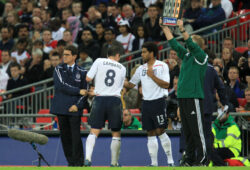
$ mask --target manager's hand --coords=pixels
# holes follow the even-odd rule
[[[87,96],[88,93],[87,90],[83,89],[80,90],[80,95],[85,96]]]
[[[76,105],[72,105],[69,109],[69,112],[77,112],[78,110],[78,109]]]

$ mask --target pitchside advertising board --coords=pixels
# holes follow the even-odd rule
[[[182,4],[183,0],[165,0],[163,14],[162,18],[163,22],[162,25],[172,26],[176,26],[177,22],[178,19],[181,18],[182,12]]]

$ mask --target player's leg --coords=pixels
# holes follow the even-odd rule
[[[120,129],[112,129],[112,141],[110,146],[111,152],[111,166],[117,166],[119,165],[118,162],[120,154],[121,140],[121,133]]]
[[[158,141],[157,139],[155,130],[150,130],[148,131],[147,132],[148,139],[147,144],[147,146],[151,160],[151,166],[158,166]]]
[[[173,166],[174,164],[172,153],[171,141],[169,137],[165,132],[165,128],[166,129],[168,125],[166,113],[166,102],[165,98],[160,98],[162,99],[158,99],[152,102],[152,107],[154,108],[154,112],[152,112],[152,117],[154,124],[155,131],[157,136],[159,136],[160,141],[165,153],[167,156],[168,160],[168,164],[169,166]]]
[[[165,132],[165,128],[157,128],[156,131],[156,133],[160,140],[162,146],[166,155],[167,155],[168,163],[169,166],[174,166],[174,162],[173,158],[172,151],[171,141],[169,137]]]
[[[122,124],[122,106],[121,99],[116,97],[108,97],[107,102],[108,100],[107,106],[108,104],[108,109],[107,107],[108,112],[108,116],[109,128],[111,129],[112,133],[112,139],[110,147],[111,151],[111,166],[119,166],[119,162],[118,164],[119,159],[121,143],[121,132],[120,132]]]
[[[91,166],[91,161],[94,145],[95,147],[95,142],[100,132],[102,127],[104,127],[105,123],[105,103],[103,97],[95,97],[94,101],[93,102],[93,106],[91,110],[90,116],[88,122],[91,127],[90,133],[87,138],[86,143],[86,149],[85,166]]]
[[[85,166],[91,166],[92,156],[93,151],[95,144],[97,138],[101,130],[102,129],[95,129],[91,128],[90,133],[87,138],[86,143],[86,156],[85,160],[88,160],[86,161],[85,162]]]

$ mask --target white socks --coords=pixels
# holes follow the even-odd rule
[[[111,152],[111,165],[117,165],[118,163],[120,153],[121,141],[121,137],[112,137],[112,141],[110,146]]]
[[[93,149],[95,145],[95,143],[97,136],[93,134],[90,133],[87,138],[86,143],[86,157],[85,159],[90,161],[91,163],[92,152],[93,154]]]
[[[158,166],[158,158],[157,160],[158,152],[158,142],[156,136],[148,136],[148,141],[147,145],[150,157],[151,157],[151,165],[156,166]]]
[[[163,134],[159,136],[159,138],[161,142],[161,144],[167,156],[168,162],[168,164],[172,164],[174,163],[172,153],[171,141],[169,137],[166,133],[163,133]]]

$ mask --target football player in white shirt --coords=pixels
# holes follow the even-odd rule
[[[158,146],[157,135],[161,142],[163,148],[167,156],[169,166],[174,166],[174,160],[173,162],[171,143],[169,136],[164,132],[167,127],[166,106],[165,95],[167,95],[167,88],[169,87],[169,83],[170,79],[168,66],[165,63],[155,59],[158,53],[158,49],[156,45],[152,42],[145,42],[142,47],[142,58],[145,63],[138,68],[133,76],[129,82],[125,82],[125,87],[132,88],[141,81],[143,98],[142,105],[142,123],[143,129],[147,131],[148,139],[147,147],[151,158],[151,166],[158,166],[157,153],[158,155]]]
[[[118,62],[121,54],[121,50],[114,45],[108,49],[108,58],[99,58],[95,61],[87,74],[86,80],[89,82],[94,79],[95,87],[94,91],[96,95],[93,102],[91,112],[89,119],[89,124],[91,125],[91,129],[86,141],[86,151],[85,166],[91,166],[91,160],[92,154],[96,139],[104,126],[107,119],[109,123],[109,129],[110,127],[112,132],[111,153],[111,166],[119,166],[118,161],[120,152],[121,138],[121,134],[120,130],[122,125],[122,105],[120,97],[121,97],[121,90],[122,90],[126,74],[126,70],[124,66]]]

